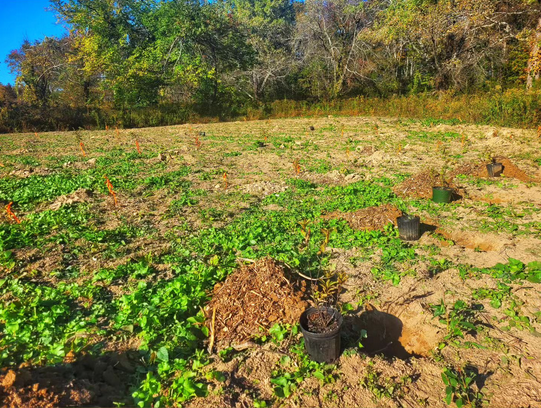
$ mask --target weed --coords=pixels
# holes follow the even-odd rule
[[[510,297],[511,293],[511,287],[499,281],[497,289],[480,288],[473,291],[472,296],[473,299],[490,299],[490,305],[495,308],[500,308],[504,300]]]
[[[270,381],[274,386],[274,392],[277,397],[282,398],[289,398],[298,389],[298,385],[308,378],[313,377],[317,378],[323,384],[334,382],[335,378],[332,373],[335,366],[322,363],[313,362],[304,351],[304,342],[302,341],[291,348],[293,356],[285,355],[281,357],[277,367],[272,372]]]
[[[481,330],[477,316],[477,313],[482,309],[482,305],[474,305],[468,304],[464,301],[458,299],[449,309],[445,304],[443,299],[440,304],[431,306],[433,311],[434,317],[440,317],[440,323],[447,325],[447,334],[444,338],[446,342],[451,342],[456,345],[460,343],[456,340],[459,338],[464,338],[465,334],[475,334]],[[445,343],[441,343],[440,348],[445,347]],[[470,345],[476,346],[475,342]]]
[[[482,402],[483,396],[480,392],[473,389],[477,375],[471,368],[466,367],[457,369],[451,368],[445,368],[442,373],[442,380],[446,387],[445,391],[446,393],[445,401],[447,405],[450,405],[453,401],[458,408],[465,406],[473,408],[481,406]]]
[[[365,373],[364,377],[360,379],[360,384],[371,392],[376,402],[384,398],[388,398],[394,400],[401,398],[404,394],[403,388],[412,382],[410,377],[403,377],[399,379],[395,378],[383,378],[380,372],[375,370],[373,362],[369,362],[366,367]]]

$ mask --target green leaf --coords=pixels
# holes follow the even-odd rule
[[[163,346],[157,351],[156,355],[157,359],[164,362],[168,362],[169,360],[169,356],[167,348]]]

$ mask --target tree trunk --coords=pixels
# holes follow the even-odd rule
[[[529,89],[532,87],[534,80],[539,80],[540,74],[539,65],[541,61],[536,61],[541,58],[540,50],[541,36],[541,18],[539,18],[537,27],[536,32],[534,37],[527,69],[528,73],[526,85],[527,89]]]

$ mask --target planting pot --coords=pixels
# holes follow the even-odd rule
[[[340,357],[340,335],[343,319],[339,311],[331,307],[312,307],[303,312],[300,318],[300,326],[305,342],[305,348],[312,361],[331,363]],[[327,332],[316,333],[309,330],[309,319],[315,315],[321,312],[330,314],[333,320],[328,323],[330,328]]]
[[[433,187],[433,191],[432,200],[433,201],[437,203],[447,203],[451,202],[453,190],[451,188],[445,187]]]
[[[420,226],[420,217],[411,215],[404,215],[397,218],[397,223],[399,231],[399,235],[401,239],[406,240],[417,240],[421,237]]]
[[[489,177],[499,177],[502,171],[503,171],[503,167],[502,163],[498,163],[494,162],[495,163],[488,164],[486,165]]]

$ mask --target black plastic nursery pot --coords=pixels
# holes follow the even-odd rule
[[[338,359],[340,355],[340,336],[343,318],[339,311],[331,307],[311,307],[301,314],[300,319],[300,325],[301,331],[304,337],[305,344],[305,348],[312,361],[330,363]],[[326,332],[316,333],[309,330],[309,319],[315,315],[322,312],[327,313],[332,317],[332,321],[329,321],[330,330]]]
[[[420,217],[411,215],[404,215],[397,218],[397,223],[399,231],[399,235],[401,239],[410,241],[419,239],[421,235],[420,226]]]
[[[432,201],[433,201],[437,203],[447,203],[451,202],[453,191],[451,188],[445,187],[433,187]]]
[[[486,165],[489,177],[499,177],[503,170],[503,164],[501,163],[492,163]]]

